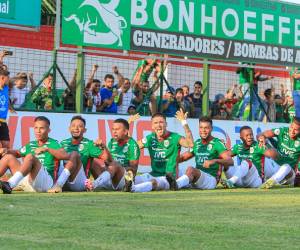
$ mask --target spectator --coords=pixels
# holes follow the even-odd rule
[[[59,106],[62,104],[61,103],[57,95],[53,95],[53,85],[52,87],[53,80],[53,76],[50,72],[44,79],[42,84],[33,94],[31,98],[32,102],[36,104],[36,108],[39,110],[54,110],[55,106]],[[54,104],[53,106],[53,102],[54,100]]]
[[[115,98],[118,94],[118,92],[116,88],[113,88],[114,84],[114,79],[113,75],[109,74],[106,74],[104,80],[104,87],[100,89],[101,102],[101,106],[100,108],[103,112],[110,113],[117,113],[117,107],[118,103],[115,102]]]
[[[211,113],[210,115],[212,119],[214,119],[225,120],[230,119],[230,110],[226,107],[225,102],[225,96],[222,94],[217,94],[211,108]]]
[[[182,109],[184,113],[188,112],[189,115],[191,112],[191,107],[188,101],[184,99],[184,95],[183,90],[182,88],[177,88],[175,92],[175,97],[174,94],[174,90],[171,86],[167,91],[165,98],[163,102],[163,112],[166,116],[170,117],[174,117],[177,111],[181,109]]]
[[[189,95],[191,99],[194,106],[194,111],[192,115],[191,113],[191,117],[196,118],[200,118],[202,114],[202,82],[200,81],[196,81],[194,84],[194,92]]]
[[[284,115],[284,105],[283,107],[284,102],[284,98],[277,94],[274,96],[274,100],[276,108],[276,122],[284,123],[285,122]]]
[[[86,90],[87,105],[87,111],[90,112],[101,112],[102,110],[101,103],[101,99],[100,92],[101,84],[100,80],[96,79],[93,79],[92,84],[91,82],[90,89],[88,90]]]
[[[113,69],[114,74],[117,76],[118,80],[118,85],[117,85],[119,96],[117,111],[118,114],[126,114],[134,96],[132,90],[130,81],[128,78],[124,78],[122,74],[121,74],[116,66],[114,66]]]
[[[300,72],[298,72],[298,68],[293,68],[291,72],[290,73],[290,78],[292,85],[293,97],[295,110],[296,112],[296,116],[299,117],[300,117]]]
[[[258,120],[261,121],[266,121],[275,122],[276,120],[276,105],[274,99],[274,89],[270,88],[264,91],[264,99],[262,103],[264,110],[261,110],[261,113]]]
[[[67,87],[64,91],[63,95],[62,96],[62,101],[64,105],[64,110],[69,111],[73,111],[75,110],[76,102],[76,83],[77,69],[75,69],[73,76],[70,82],[69,83],[69,87]]]
[[[10,84],[10,97],[11,103],[14,108],[20,108],[25,102],[26,96],[31,90],[35,88],[36,84],[33,78],[33,73],[29,71],[28,76],[25,72],[21,72],[11,79]],[[31,86],[27,88],[28,79],[30,80]]]
[[[128,107],[127,113],[130,115],[133,115],[137,113],[136,108],[136,106],[132,104]]]
[[[288,121],[288,123],[292,122],[292,121],[296,114],[296,112],[293,99],[292,96],[288,95],[286,97],[286,103],[284,113],[284,117],[287,123]]]

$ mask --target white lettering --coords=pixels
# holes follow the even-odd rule
[[[157,26],[162,29],[167,29],[172,25],[173,19],[173,7],[170,1],[171,0],[162,0],[158,1],[155,1],[154,7],[153,10],[153,15],[154,21]],[[167,7],[166,8],[167,17],[165,21],[162,21],[159,14],[160,8],[163,6]]]
[[[187,8],[184,1],[180,1],[179,4],[179,31],[183,31],[183,22],[185,22],[187,26],[189,32],[193,33],[194,31],[194,4],[193,2],[189,2],[189,11],[187,11]]]

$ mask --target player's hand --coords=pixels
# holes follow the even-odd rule
[[[139,113],[129,116],[128,121],[129,125],[130,124],[138,120],[140,117]]]
[[[185,112],[181,109],[177,111],[175,117],[175,118],[183,124],[184,123],[186,123],[187,115],[188,117],[188,112],[184,113]]]
[[[266,143],[266,137],[264,135],[260,135],[258,138],[259,147],[265,147]]]
[[[104,142],[100,139],[98,137],[98,139],[94,141],[94,145],[98,147],[103,150],[106,146]]]
[[[48,151],[48,148],[46,147],[40,147],[35,150],[35,154],[38,155]]]
[[[5,155],[6,153],[7,155],[7,148],[0,148],[0,155],[1,157]]]
[[[93,71],[97,71],[97,70],[99,66],[96,64],[94,64],[92,69]]]
[[[212,165],[216,163],[216,161],[214,160],[206,160],[205,162],[204,160],[203,166],[204,168],[208,168]]]

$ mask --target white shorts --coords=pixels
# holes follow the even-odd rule
[[[135,177],[135,181],[134,184],[137,185],[145,182],[149,182],[153,180],[156,180],[157,184],[158,184],[156,189],[154,190],[169,190],[170,188],[169,184],[165,176],[155,177],[149,174],[150,173],[146,173]]]
[[[253,163],[251,168],[249,168],[247,175],[242,178],[243,179],[238,180],[235,184],[237,187],[256,188],[260,187],[262,183],[262,181],[261,177],[260,177],[257,169]],[[232,166],[226,172],[225,170],[225,175],[227,179],[229,179],[234,176],[236,169],[236,167]]]
[[[211,175],[200,170],[201,174],[199,179],[194,183],[192,185],[193,188],[200,189],[204,189],[208,190],[209,189],[215,189],[217,184],[217,182],[216,178]]]
[[[118,186],[114,186],[111,179],[105,186],[100,188],[101,189],[111,190],[118,191],[123,190],[123,189],[125,186],[125,177],[123,176],[117,185]]]
[[[269,158],[266,157],[264,163],[264,172],[265,178],[266,180],[270,178],[278,171],[280,167],[273,159]]]
[[[75,178],[72,182],[68,181],[66,183],[64,187],[66,188],[66,190],[78,192],[84,191],[86,190],[85,183],[85,182],[87,178],[85,174],[85,172],[83,166],[81,166],[81,167]]]
[[[44,166],[41,166],[41,167],[35,179],[30,183],[33,189],[37,192],[47,192],[53,185],[53,180],[52,178]]]

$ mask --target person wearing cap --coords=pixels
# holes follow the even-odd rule
[[[215,99],[212,105],[211,112],[210,116],[211,116],[212,119],[219,119],[223,120],[225,119],[229,119],[230,115],[230,110],[226,107],[225,102],[225,96],[222,94],[217,94],[215,97]]]
[[[10,104],[9,99],[9,85],[8,87],[9,79],[9,73],[6,69],[0,68],[0,148],[1,146],[4,148],[9,148],[10,140],[9,134],[9,130],[6,121],[8,112]]]

